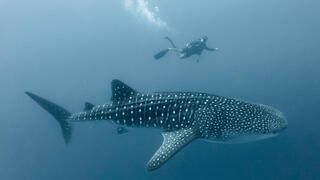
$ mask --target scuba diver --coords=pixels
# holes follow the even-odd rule
[[[206,46],[206,43],[208,39],[207,36],[205,36],[195,41],[192,41],[186,44],[186,47],[182,48],[177,48],[177,47],[169,37],[165,37],[170,43],[172,46],[172,48],[168,48],[161,51],[155,55],[154,56],[155,59],[157,60],[161,58],[165,55],[170,51],[172,51],[180,54],[179,55],[180,59],[184,59],[189,57],[193,55],[198,55],[197,63],[198,62],[199,62],[200,55],[202,54],[203,50],[211,51],[215,51],[219,49],[217,48],[210,48]]]

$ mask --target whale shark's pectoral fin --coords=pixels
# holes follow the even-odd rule
[[[189,129],[183,129],[175,131],[168,132],[164,132],[162,133],[163,137],[163,142],[161,146],[160,147],[149,161],[147,164],[147,170],[151,171],[159,168],[180,150],[185,146],[198,137],[198,134],[191,128],[187,128]]]

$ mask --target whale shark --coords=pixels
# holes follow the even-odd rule
[[[114,79],[111,83],[112,93],[111,102],[94,106],[89,103],[85,103],[84,111],[81,112],[71,113],[62,107],[50,101],[30,92],[24,92],[53,116],[60,125],[65,143],[69,143],[71,138],[73,122],[94,121],[105,120],[112,121],[120,126],[157,128],[162,130],[163,141],[162,144],[146,165],[147,171],[157,170],[178,152],[191,142],[197,139],[203,139],[218,143],[240,143],[263,139],[276,136],[288,126],[288,122],[282,112],[270,106],[243,101],[236,99],[204,93],[192,92],[162,92],[142,93],[137,91],[119,80]]]

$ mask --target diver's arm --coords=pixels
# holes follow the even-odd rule
[[[215,51],[219,49],[217,48],[210,48],[206,46],[205,47],[204,49],[208,51]]]
[[[201,51],[197,53],[198,56],[196,62],[199,63],[202,52],[203,51]]]

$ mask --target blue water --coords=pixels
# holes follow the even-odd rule
[[[0,108],[0,180],[44,180],[135,179],[257,179],[261,180],[288,179],[293,180],[300,179],[307,180],[320,179],[320,133],[319,129],[320,91],[320,53],[319,49],[320,35],[320,0],[266,0],[262,1],[250,0],[199,1],[171,0],[117,0],[112,1],[88,0],[57,0],[53,1],[33,0],[0,0]],[[145,165],[162,142],[160,131],[153,129],[129,129],[129,134],[117,135],[115,125],[107,122],[74,124],[73,136],[70,144],[65,145],[57,121],[23,93],[27,90],[47,98],[73,112],[82,111],[85,100],[97,104],[109,101],[111,96],[110,81],[116,78],[122,80],[140,92],[167,91],[196,91],[216,94],[271,105],[281,110],[286,116],[289,122],[289,128],[277,137],[252,143],[228,145],[210,143],[200,140],[194,141],[159,169],[153,172],[146,172]],[[217,52],[204,52],[198,64],[195,57],[183,60],[178,59],[175,54],[170,53],[159,61],[152,59],[155,53],[170,45],[162,38],[169,35],[179,47],[206,34],[209,38],[207,46],[220,48]]]

